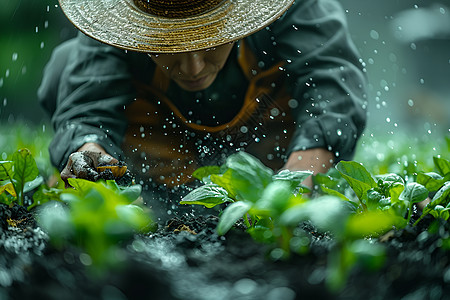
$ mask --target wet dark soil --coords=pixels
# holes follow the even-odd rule
[[[384,267],[371,272],[357,265],[350,274],[347,284],[338,292],[330,292],[325,283],[328,253],[335,249],[335,242],[328,235],[317,233],[312,225],[306,222],[299,227],[311,242],[310,251],[302,255],[293,255],[289,259],[273,261],[270,257],[270,246],[256,242],[239,227],[220,237],[214,232],[218,221],[216,216],[202,216],[186,215],[169,220],[154,233],[136,236],[122,245],[121,265],[100,275],[93,272],[80,249],[67,247],[62,249],[56,249],[48,243],[48,237],[36,224],[29,212],[17,206],[11,209],[0,204],[0,299],[200,299],[287,299],[450,299],[450,254],[442,246],[443,240],[448,238],[449,227],[447,223],[433,224],[430,232],[421,227],[411,227],[391,233],[384,243],[388,252]],[[25,217],[28,221],[17,224],[4,222],[8,216],[22,221]]]

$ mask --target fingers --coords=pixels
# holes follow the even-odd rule
[[[91,151],[79,151],[72,153],[69,157],[68,162],[64,169],[60,172],[61,179],[64,181],[66,189],[67,188],[71,187],[67,180],[70,178],[79,178],[86,179],[92,181],[97,181],[99,177],[99,172],[97,172],[97,166],[102,165],[108,165],[117,164],[119,161],[115,158],[107,154],[103,154],[99,152]]]
[[[115,158],[111,156],[106,154],[107,155],[101,155],[98,159],[98,164],[96,165],[106,165],[117,164],[119,161]]]
[[[64,169],[61,171],[60,175],[65,184],[65,188],[69,188],[71,187],[69,183],[68,182],[68,178],[76,178],[72,171],[72,165],[73,163],[72,158],[72,154],[69,158],[68,162]]]

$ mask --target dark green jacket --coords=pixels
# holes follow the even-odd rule
[[[366,96],[365,91],[366,79],[358,53],[350,38],[345,19],[345,14],[336,1],[328,0],[305,0],[296,2],[285,15],[268,27],[244,39],[258,60],[258,66],[263,70],[283,61],[285,66],[281,70],[285,87],[293,100],[292,112],[297,125],[287,153],[294,151],[320,147],[336,152],[338,159],[351,159],[357,140],[363,131],[366,120]],[[45,69],[43,80],[38,93],[40,103],[49,112],[55,132],[54,138],[49,148],[53,164],[60,169],[64,167],[70,154],[87,142],[96,142],[103,146],[111,155],[122,156],[121,144],[127,127],[127,119],[123,116],[124,108],[136,98],[135,82],[149,83],[156,66],[146,54],[129,52],[105,45],[80,34],[76,38],[57,47]],[[197,93],[183,91],[172,82],[168,94],[182,113],[196,122],[207,124],[228,121],[242,102],[248,83],[236,60],[239,54],[239,43],[236,44],[227,62],[213,84],[204,91]],[[208,117],[202,114],[208,110]],[[210,115],[218,116],[211,120]]]

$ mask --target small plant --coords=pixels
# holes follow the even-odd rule
[[[439,218],[446,221],[449,219],[450,203],[450,161],[443,158],[434,157],[434,163],[437,172],[419,173],[417,179],[417,181],[424,185],[430,192],[435,193],[429,204],[424,208],[422,216],[415,222],[417,223],[424,217],[429,214],[430,214],[437,219]]]
[[[20,205],[25,205],[25,193],[34,189],[43,183],[43,179],[40,175],[35,161],[31,153],[28,149],[24,148],[19,150],[12,155],[11,160],[4,161],[0,161],[0,202],[8,205],[12,205],[15,202]]]
[[[42,208],[39,217],[39,222],[48,232],[52,242],[56,247],[61,248],[71,245],[75,245],[84,251],[85,264],[94,266],[96,271],[103,271],[107,268],[120,265],[121,249],[118,244],[132,238],[136,232],[146,232],[156,229],[149,215],[139,206],[131,203],[140,197],[141,185],[135,185],[127,187],[121,187],[113,180],[93,182],[82,179],[69,178],[69,183],[75,189],[67,189],[61,192],[59,198],[68,205],[57,203],[49,203]]]
[[[389,210],[394,214],[406,218],[405,225],[409,223],[412,215],[413,205],[422,201],[428,197],[428,190],[421,184],[414,182],[406,183],[402,177],[396,174],[378,175],[376,181],[362,164],[352,161],[340,161],[336,167],[341,177],[345,180],[356,196],[357,202],[351,199],[337,191],[329,188],[325,185],[326,181],[322,180],[320,185],[321,189],[324,193],[334,195],[352,204],[357,211],[384,211]]]
[[[263,165],[259,160],[243,151],[229,157],[224,165],[220,167],[207,166],[196,170],[193,175],[206,184],[188,194],[180,203],[185,204],[198,204],[210,208],[224,203],[228,204],[221,215],[217,230],[220,235],[226,234],[239,219],[243,219],[249,233],[258,240],[269,242],[279,239],[283,251],[289,250],[289,240],[292,235],[287,229],[278,226],[278,217],[288,208],[300,202],[305,201],[301,196],[295,197],[310,189],[301,185],[302,181],[313,173],[306,171],[291,172],[286,169],[275,175],[272,170]]]

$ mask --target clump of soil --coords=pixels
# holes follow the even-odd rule
[[[26,207],[15,204],[11,207],[5,204],[0,204],[0,231],[5,230],[9,227],[16,227],[22,229],[29,227],[36,227],[36,222],[33,215],[27,211]]]
[[[118,185],[125,186],[131,186],[134,182],[134,175],[129,171],[125,162],[119,161],[118,163],[114,164],[99,163],[97,168],[98,174],[97,180],[115,180]]]

